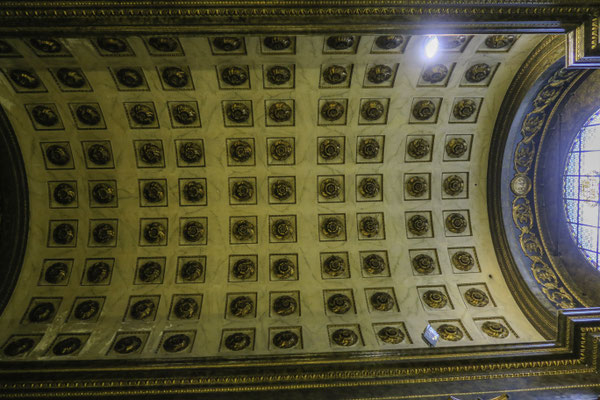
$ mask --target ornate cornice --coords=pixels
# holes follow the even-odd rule
[[[420,361],[403,357],[390,357],[386,363],[376,363],[377,359],[348,364],[336,362],[325,364],[316,360],[301,362],[290,357],[278,364],[261,364],[251,360],[246,367],[224,361],[216,370],[213,363],[204,364],[188,360],[147,361],[140,365],[120,361],[111,363],[97,361],[53,363],[46,362],[37,370],[38,363],[12,363],[0,371],[0,390],[5,398],[20,398],[34,395],[38,397],[76,397],[85,398],[106,396],[175,395],[263,392],[277,392],[283,390],[339,390],[338,395],[351,388],[355,397],[363,387],[371,392],[379,387],[383,390],[401,387],[415,394],[427,386],[426,394],[436,390],[453,390],[446,386],[456,384],[462,389],[465,382],[479,381],[478,388],[485,390],[488,384],[498,391],[512,389],[510,380],[522,378],[549,379],[568,379],[571,387],[585,387],[586,380],[598,375],[598,344],[600,336],[600,308],[575,311],[564,311],[559,318],[559,336],[556,342],[535,346],[518,344],[505,346],[486,346],[467,354],[449,349],[436,355],[441,349],[428,351],[430,360],[422,353]],[[261,366],[249,367],[250,363]]]

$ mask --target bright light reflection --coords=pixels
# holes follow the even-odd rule
[[[436,54],[438,50],[439,46],[439,39],[435,36],[429,36],[426,41],[425,46],[425,53],[428,58],[433,58]]]

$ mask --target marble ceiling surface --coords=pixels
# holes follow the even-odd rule
[[[0,101],[16,132],[26,165],[31,207],[28,248],[17,287],[0,320],[1,360],[191,357],[227,357],[390,350],[428,347],[420,336],[428,322],[440,333],[439,347],[525,342],[543,340],[518,309],[503,279],[492,244],[487,213],[486,184],[488,152],[495,119],[510,81],[542,36],[442,36],[439,54],[430,61],[423,56],[423,36],[353,36],[243,37],[159,37],[6,39],[0,42]]]

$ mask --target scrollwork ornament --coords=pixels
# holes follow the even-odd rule
[[[45,105],[37,105],[31,109],[31,114],[34,120],[39,124],[46,127],[51,127],[55,125],[60,121],[58,115],[52,108]]]
[[[385,36],[379,36],[375,41],[375,45],[379,48],[383,50],[392,50],[397,48],[401,46],[404,42],[404,37],[397,35],[389,35]]]
[[[460,328],[454,325],[450,324],[443,324],[438,326],[436,330],[440,336],[443,340],[452,341],[459,341],[463,338],[464,334]]]
[[[326,199],[333,199],[338,197],[341,193],[342,187],[340,183],[336,179],[332,178],[326,178],[321,181],[320,185],[320,189],[319,191],[321,195]]]
[[[237,162],[246,162],[250,160],[253,154],[253,150],[251,145],[245,141],[237,140],[232,142],[229,149],[229,152],[232,159]]]
[[[393,298],[389,293],[385,292],[376,292],[371,295],[370,300],[371,305],[375,310],[382,311],[389,311],[393,309],[395,302]]]
[[[453,138],[448,141],[445,147],[446,154],[451,158],[460,158],[464,156],[468,149],[467,143],[465,139],[458,137],[457,138]]]
[[[190,202],[198,202],[202,200],[205,196],[205,190],[204,186],[201,182],[197,181],[189,181],[184,185],[183,192],[185,199]]]
[[[412,140],[408,143],[407,150],[408,153],[412,158],[419,159],[426,157],[430,151],[430,145],[428,141],[422,138],[417,138]]]
[[[466,42],[467,38],[465,35],[449,35],[447,36],[441,36],[437,39],[439,39],[439,46],[443,49],[454,49],[458,48]]]
[[[458,175],[450,175],[444,179],[443,184],[443,188],[445,193],[450,196],[456,196],[460,194],[464,191],[465,183],[462,177]]]
[[[420,176],[413,176],[407,181],[406,185],[406,189],[409,194],[414,197],[422,197],[427,193],[428,189],[428,184],[426,179]]]
[[[271,83],[275,85],[282,85],[290,81],[292,74],[289,68],[284,66],[278,66],[273,66],[268,69],[266,74],[267,80]]]
[[[64,67],[66,68],[61,68],[56,71],[56,76],[61,83],[66,86],[72,88],[76,89],[81,88],[85,85],[86,81],[79,69],[72,68],[68,68]]]
[[[183,297],[178,300],[174,307],[173,311],[176,317],[180,319],[191,319],[197,314],[199,310],[199,306],[197,301],[193,298],[189,297]]]
[[[88,281],[95,284],[99,284],[105,281],[108,277],[110,273],[110,267],[108,263],[102,261],[98,261],[90,266],[87,272],[87,277]]]
[[[35,323],[40,323],[49,322],[55,313],[56,309],[53,303],[49,302],[40,302],[29,312],[28,317],[29,321]]]
[[[165,197],[165,192],[163,186],[159,182],[155,181],[144,183],[143,192],[144,199],[151,203],[158,203],[163,201]]]
[[[508,337],[509,331],[507,327],[502,324],[498,322],[492,321],[485,321],[481,327],[482,331],[487,335],[493,338],[502,339]]]
[[[328,37],[327,42],[327,46],[333,49],[338,51],[350,49],[354,44],[354,36],[336,35],[338,36],[332,36]]]
[[[413,267],[418,273],[425,274],[429,274],[433,272],[435,268],[435,263],[434,259],[430,256],[422,253],[417,255],[413,258],[411,262]]]
[[[31,350],[36,344],[34,339],[30,338],[19,338],[12,341],[6,345],[3,351],[4,355],[10,357],[14,357],[25,354]]]
[[[110,152],[105,145],[96,143],[90,146],[87,151],[89,159],[93,164],[100,165],[107,165],[111,158]]]
[[[484,307],[489,304],[489,298],[485,292],[479,289],[475,288],[470,288],[464,293],[464,297],[467,302],[471,305],[477,307]]]
[[[235,37],[218,37],[213,40],[213,45],[218,49],[222,51],[229,52],[235,51],[240,49],[242,45],[243,41],[241,38]]]
[[[428,67],[423,71],[422,78],[424,81],[429,83],[434,84],[441,82],[447,77],[449,71],[447,67],[443,64],[436,64]]]
[[[475,261],[472,255],[465,251],[459,251],[454,253],[451,259],[451,261],[455,268],[462,271],[468,271],[472,269],[475,265]]]
[[[80,338],[74,337],[69,337],[58,342],[53,346],[52,351],[54,355],[59,356],[63,356],[72,354],[78,351],[81,347],[83,343]]]
[[[74,241],[75,235],[75,230],[72,224],[66,223],[61,223],[54,228],[52,235],[54,242],[61,245],[67,245]]]
[[[280,201],[284,201],[289,199],[293,194],[293,188],[291,183],[285,180],[278,180],[273,182],[271,186],[271,193],[273,197]]]
[[[341,152],[341,144],[337,140],[333,139],[326,139],[321,142],[319,147],[319,151],[322,158],[326,160],[332,160],[340,156]]]
[[[148,318],[152,316],[156,307],[154,301],[147,299],[138,301],[132,305],[130,311],[130,315],[133,319],[138,320],[143,320]]]
[[[232,188],[232,195],[236,200],[241,202],[250,201],[254,195],[254,188],[251,182],[246,180],[242,180],[237,182],[233,183]]]
[[[59,53],[62,49],[62,45],[56,39],[48,38],[44,39],[38,38],[34,38],[29,40],[30,44],[36,49],[42,52],[51,54],[54,53]]]
[[[135,336],[126,336],[119,339],[115,344],[113,348],[116,353],[123,354],[130,354],[135,352],[142,347],[142,341],[139,337]]]
[[[273,309],[275,313],[281,316],[285,316],[290,315],[296,312],[298,305],[296,299],[291,296],[287,295],[283,295],[276,298],[273,303]]]
[[[246,280],[252,278],[255,274],[256,270],[256,266],[253,260],[247,258],[243,258],[236,261],[233,266],[232,271],[233,276],[237,279]]]
[[[165,68],[162,72],[162,76],[165,83],[170,86],[174,88],[183,88],[188,85],[189,77],[188,73],[179,67],[172,66]]]
[[[251,343],[251,339],[249,335],[244,333],[238,332],[239,333],[234,333],[226,337],[225,342],[225,347],[232,351],[239,351],[245,349],[249,347]]]
[[[226,106],[226,115],[229,120],[236,123],[244,123],[248,121],[251,113],[249,108],[246,104],[242,103],[231,103]]]
[[[188,125],[192,124],[197,121],[198,117],[197,112],[193,107],[187,104],[177,104],[173,109],[173,117],[175,121],[183,125]]]
[[[180,273],[181,277],[184,281],[191,282],[196,281],[201,278],[203,271],[203,266],[201,262],[197,260],[189,261],[182,265]]]
[[[324,69],[323,74],[323,78],[328,84],[335,85],[345,82],[348,77],[348,73],[345,67],[340,65],[332,65]]]
[[[79,121],[86,125],[90,126],[94,126],[99,124],[101,120],[101,116],[99,111],[93,106],[84,104],[77,107],[76,111],[75,113]]]
[[[197,221],[189,221],[184,224],[182,232],[184,239],[190,242],[198,242],[202,240],[205,236],[205,230],[204,226],[201,222]]]
[[[188,163],[198,163],[202,160],[203,154],[202,147],[198,143],[192,142],[186,142],[181,145],[179,152],[182,160]]]
[[[370,68],[367,74],[367,79],[372,83],[377,84],[381,84],[389,80],[393,76],[393,72],[392,68],[386,65],[380,64],[374,66]]]
[[[410,217],[408,221],[408,228],[411,233],[417,236],[422,236],[426,235],[429,231],[429,220],[425,216],[421,215],[415,215]]]
[[[385,112],[385,108],[383,104],[378,100],[371,100],[364,103],[361,108],[361,114],[364,119],[368,121],[375,121],[379,119],[383,116]]]
[[[167,338],[164,342],[162,348],[167,352],[171,353],[175,353],[183,351],[188,348],[191,343],[191,339],[188,335],[184,334],[176,334]]]
[[[274,51],[281,51],[290,48],[292,41],[290,37],[284,36],[270,36],[265,38],[263,42],[266,47]]]
[[[480,63],[472,65],[465,73],[465,78],[468,82],[473,83],[478,83],[482,82],[490,75],[491,71],[491,66],[485,63]]]
[[[336,255],[331,255],[325,259],[323,263],[323,269],[326,274],[332,277],[340,276],[346,273],[347,268],[345,260],[341,257]]]
[[[388,326],[380,329],[377,333],[377,335],[382,342],[389,344],[398,344],[403,342],[405,337],[404,333],[399,329],[395,327]]]
[[[475,101],[471,99],[462,99],[456,103],[453,109],[453,114],[456,119],[461,120],[465,120],[471,117],[475,113],[477,109],[477,105]]]
[[[358,341],[358,336],[353,330],[345,328],[341,328],[336,330],[332,333],[331,338],[334,343],[339,346],[348,347],[355,345]]]
[[[381,227],[379,222],[377,218],[372,216],[365,216],[360,220],[359,225],[359,231],[361,235],[368,238],[372,238],[377,236],[380,232]]]
[[[116,238],[116,232],[114,228],[111,224],[105,223],[100,223],[93,229],[92,236],[95,242],[99,244],[108,244]]]
[[[98,45],[101,49],[106,51],[110,53],[124,53],[127,49],[127,45],[124,40],[118,38],[112,37],[104,37],[97,40]]]
[[[299,339],[298,335],[294,332],[288,330],[282,331],[274,335],[272,341],[275,346],[282,349],[288,349],[294,347],[299,343]]]
[[[92,300],[87,300],[78,304],[74,311],[74,315],[76,319],[85,321],[86,320],[90,320],[96,316],[100,309],[100,305],[98,301]]]
[[[45,281],[51,284],[59,284],[63,282],[67,279],[69,270],[67,264],[62,262],[55,262],[49,267],[45,270],[44,277]]]
[[[321,226],[321,230],[324,235],[329,238],[336,238],[340,236],[344,231],[344,227],[343,223],[339,218],[333,217],[328,217],[322,222]]]
[[[176,51],[178,47],[178,43],[176,39],[169,37],[150,37],[148,40],[148,44],[153,48],[158,51],[167,53],[168,52],[172,52]]]
[[[248,74],[246,70],[242,68],[234,66],[224,68],[221,72],[221,79],[226,83],[232,86],[239,86],[244,84],[248,79]]]
[[[138,88],[144,84],[144,79],[141,73],[137,70],[133,68],[120,68],[116,73],[117,80],[124,86],[130,88]]]
[[[451,213],[446,217],[445,224],[446,228],[451,232],[457,234],[463,233],[467,229],[468,225],[467,219],[463,215],[459,213]]]
[[[504,48],[512,44],[516,40],[516,36],[512,35],[491,35],[486,38],[485,43],[486,46],[491,49],[499,49]]]
[[[327,301],[327,308],[332,312],[336,314],[344,314],[348,312],[352,307],[352,303],[349,297],[341,293],[337,293],[330,296]]]
[[[423,300],[428,307],[439,309],[444,308],[448,303],[448,299],[445,294],[438,290],[429,290],[424,292],[422,296]]]
[[[141,125],[150,125],[155,122],[156,117],[154,110],[150,106],[143,104],[135,104],[130,110],[129,114],[133,120],[137,123]]]
[[[166,239],[166,228],[162,223],[158,222],[151,222],[144,227],[143,235],[145,240],[153,244],[161,242]]]
[[[141,146],[139,151],[140,153],[140,157],[143,162],[150,164],[158,164],[163,160],[162,151],[160,147],[152,143],[146,143]]]
[[[284,161],[288,159],[292,155],[293,151],[293,147],[286,141],[281,140],[277,140],[271,144],[270,149],[270,153],[272,158],[278,161]]]
[[[372,275],[380,274],[384,272],[386,267],[386,262],[383,257],[377,254],[370,254],[363,259],[363,269],[368,273]]]
[[[274,238],[278,240],[289,240],[293,238],[294,232],[294,226],[289,220],[285,219],[278,219],[272,224],[271,232]]]
[[[359,153],[363,158],[368,159],[375,159],[379,155],[380,147],[379,143],[376,139],[368,138],[366,139],[361,139],[359,146]]]
[[[326,101],[322,106],[320,111],[323,118],[328,121],[333,122],[338,120],[343,117],[345,110],[344,105],[337,101]]]
[[[148,261],[141,266],[138,272],[138,276],[141,281],[145,283],[152,283],[156,281],[161,277],[162,271],[162,266],[158,262],[154,261]]]
[[[292,278],[295,274],[295,267],[294,263],[290,260],[285,258],[281,258],[276,260],[273,264],[273,271],[275,275],[278,279],[288,279]]]
[[[280,101],[282,102],[277,102],[272,104],[269,108],[268,112],[269,116],[274,122],[281,123],[288,121],[292,118],[293,111],[291,107],[287,103]]]
[[[26,89],[35,89],[39,87],[41,83],[38,77],[33,73],[29,71],[21,69],[9,69],[9,75],[12,81],[17,85],[22,87]]]
[[[92,196],[96,202],[102,204],[106,204],[110,203],[114,200],[115,196],[115,191],[113,187],[105,183],[100,183],[95,185],[92,191]]]
[[[433,101],[429,100],[420,100],[415,103],[412,110],[412,113],[415,119],[422,121],[428,120],[434,116],[436,110],[436,106]]]
[[[232,315],[241,318],[251,315],[254,311],[254,303],[252,299],[248,296],[238,296],[231,301],[229,309]]]
[[[232,229],[232,233],[234,237],[238,240],[242,241],[246,241],[250,240],[254,237],[255,233],[255,227],[253,223],[247,220],[239,220],[234,223]]]
[[[76,198],[76,193],[75,189],[71,184],[65,183],[61,183],[56,186],[53,192],[53,197],[56,202],[63,205],[68,205],[74,202]]]

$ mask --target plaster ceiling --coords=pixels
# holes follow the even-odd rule
[[[17,287],[0,320],[4,360],[20,338],[33,345],[17,357],[27,360],[65,358],[244,357],[255,355],[387,350],[428,347],[420,336],[428,322],[444,333],[438,346],[462,346],[542,340],[515,304],[498,267],[488,225],[486,190],[487,159],[494,122],[509,82],[542,36],[521,35],[498,47],[498,38],[481,35],[443,38],[441,51],[432,62],[423,58],[424,36],[402,37],[398,47],[385,49],[385,40],[359,35],[350,37],[296,36],[285,49],[271,49],[263,36],[219,39],[196,36],[169,38],[128,37],[117,40],[80,39],[34,40],[7,39],[0,60],[0,103],[8,114],[19,141],[27,169],[31,211],[28,248]],[[235,234],[240,222],[252,224],[247,236]],[[195,198],[185,187],[192,181],[204,194]],[[102,203],[107,190],[115,197]],[[105,278],[97,276],[107,266]]]

